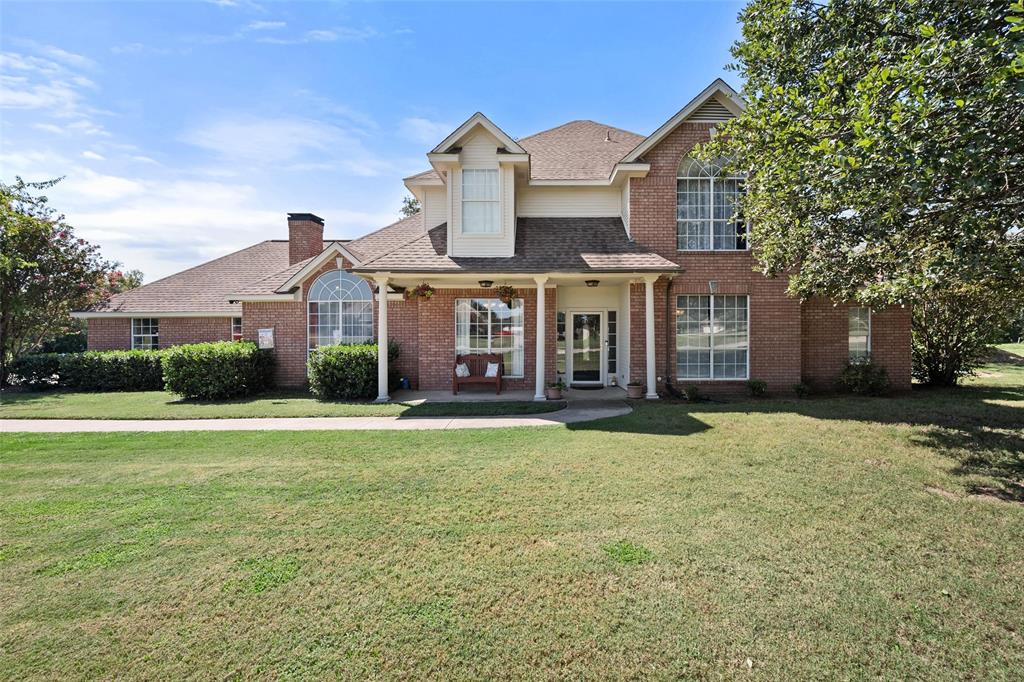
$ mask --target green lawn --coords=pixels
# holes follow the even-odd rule
[[[99,393],[51,392],[7,392],[0,399],[0,418],[101,419],[176,419],[199,418],[291,417],[442,416],[513,414],[533,414],[558,410],[565,406],[565,402],[501,401],[483,401],[467,403],[426,403],[419,405],[398,402],[386,404],[367,402],[321,402],[307,393],[281,393],[225,402],[209,403],[183,400],[173,394],[163,391]]]
[[[289,432],[39,435],[3,434],[0,464],[0,670],[6,679],[488,678],[985,679],[1020,679],[1024,655],[1024,366],[991,365],[964,389],[923,391],[898,399],[761,400],[727,404],[643,404],[630,416],[568,427],[444,432]]]

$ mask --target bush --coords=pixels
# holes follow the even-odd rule
[[[695,402],[701,398],[700,393],[698,387],[695,385],[688,385],[683,387],[683,393],[686,399],[691,402]]]
[[[308,363],[308,372],[311,392],[321,399],[341,399],[350,400],[375,398],[378,393],[377,368],[377,344],[353,344],[343,345],[322,346],[311,352]],[[388,351],[389,369],[393,368],[399,353],[397,344],[391,343]],[[394,386],[397,375],[392,370],[389,380],[389,385]]]
[[[269,385],[272,371],[272,357],[269,352],[260,350],[255,343],[222,341],[175,346],[163,352],[163,379],[167,390],[189,399],[206,400],[220,400],[248,396],[262,391]]]
[[[752,379],[746,382],[746,385],[751,396],[758,397],[766,396],[767,391],[767,384],[764,380]]]
[[[58,382],[60,359],[60,355],[55,353],[39,353],[21,356],[11,364],[8,380],[11,384],[38,390],[56,387]]]
[[[887,394],[890,390],[890,383],[885,368],[868,361],[848,364],[840,374],[839,383],[841,389],[857,394],[874,396]]]
[[[146,391],[163,389],[163,381],[161,368],[161,359],[164,351],[129,350],[131,351],[93,351],[59,355],[59,387],[85,391]]]
[[[812,391],[810,386],[804,383],[797,383],[792,386],[792,390],[798,398],[805,398],[809,396]]]

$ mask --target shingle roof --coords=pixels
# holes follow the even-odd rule
[[[549,180],[558,179],[583,180],[603,180],[609,177],[616,163],[643,140],[644,136],[589,120],[577,120],[521,139],[517,142],[530,153],[531,179]]]
[[[225,316],[241,316],[241,305],[227,302],[229,295],[271,272],[280,271],[288,266],[288,242],[283,240],[268,240],[123,293],[115,295],[105,302],[87,308],[85,312],[118,313],[152,312],[199,313],[223,312]]]
[[[447,255],[447,226],[443,224],[415,237],[389,252],[368,260],[353,269],[357,272],[383,271],[402,272],[597,272],[670,271],[680,269],[677,264],[651,252],[642,250],[627,238],[621,218],[519,218],[517,222],[515,255],[510,257],[455,257]]]
[[[517,141],[530,155],[531,180],[604,180],[609,177],[616,164],[646,138],[638,134],[589,120],[577,120],[523,138]],[[428,177],[441,177],[433,170],[426,170],[405,179]]]
[[[347,243],[345,248],[362,261],[378,256],[406,243],[411,239],[423,233],[423,216],[421,211],[417,213]]]

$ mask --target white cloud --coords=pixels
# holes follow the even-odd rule
[[[283,28],[287,26],[286,22],[282,21],[251,21],[245,28],[245,30],[253,31],[268,30],[274,30]]]
[[[0,108],[39,111],[42,115],[64,120],[75,119],[69,124],[64,124],[80,134],[93,135],[105,135],[103,127],[92,120],[99,111],[87,104],[82,91],[96,89],[96,84],[74,68],[91,68],[95,65],[90,59],[52,46],[36,44],[30,41],[22,41],[48,57],[11,52],[0,53]],[[51,122],[38,122],[34,127],[55,134],[59,126]]]
[[[399,131],[402,136],[416,143],[434,146],[440,142],[455,129],[456,125],[444,122],[432,121],[428,119],[419,117],[410,117],[402,120],[399,125]]]
[[[90,69],[95,68],[96,64],[93,60],[82,55],[73,53],[51,45],[39,45],[37,50],[41,53],[54,60],[75,68],[86,69]]]
[[[99,161],[104,161],[105,157],[100,154],[90,150],[82,151],[82,157],[87,159]]]
[[[381,35],[377,30],[371,27],[365,27],[360,29],[347,27],[336,27],[334,28],[309,30],[298,36],[290,38],[268,37],[257,38],[257,42],[279,45],[290,45],[325,42],[348,41],[361,41]]]

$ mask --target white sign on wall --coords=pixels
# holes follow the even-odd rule
[[[258,348],[263,349],[274,349],[274,328],[264,328],[262,329],[258,329]]]

